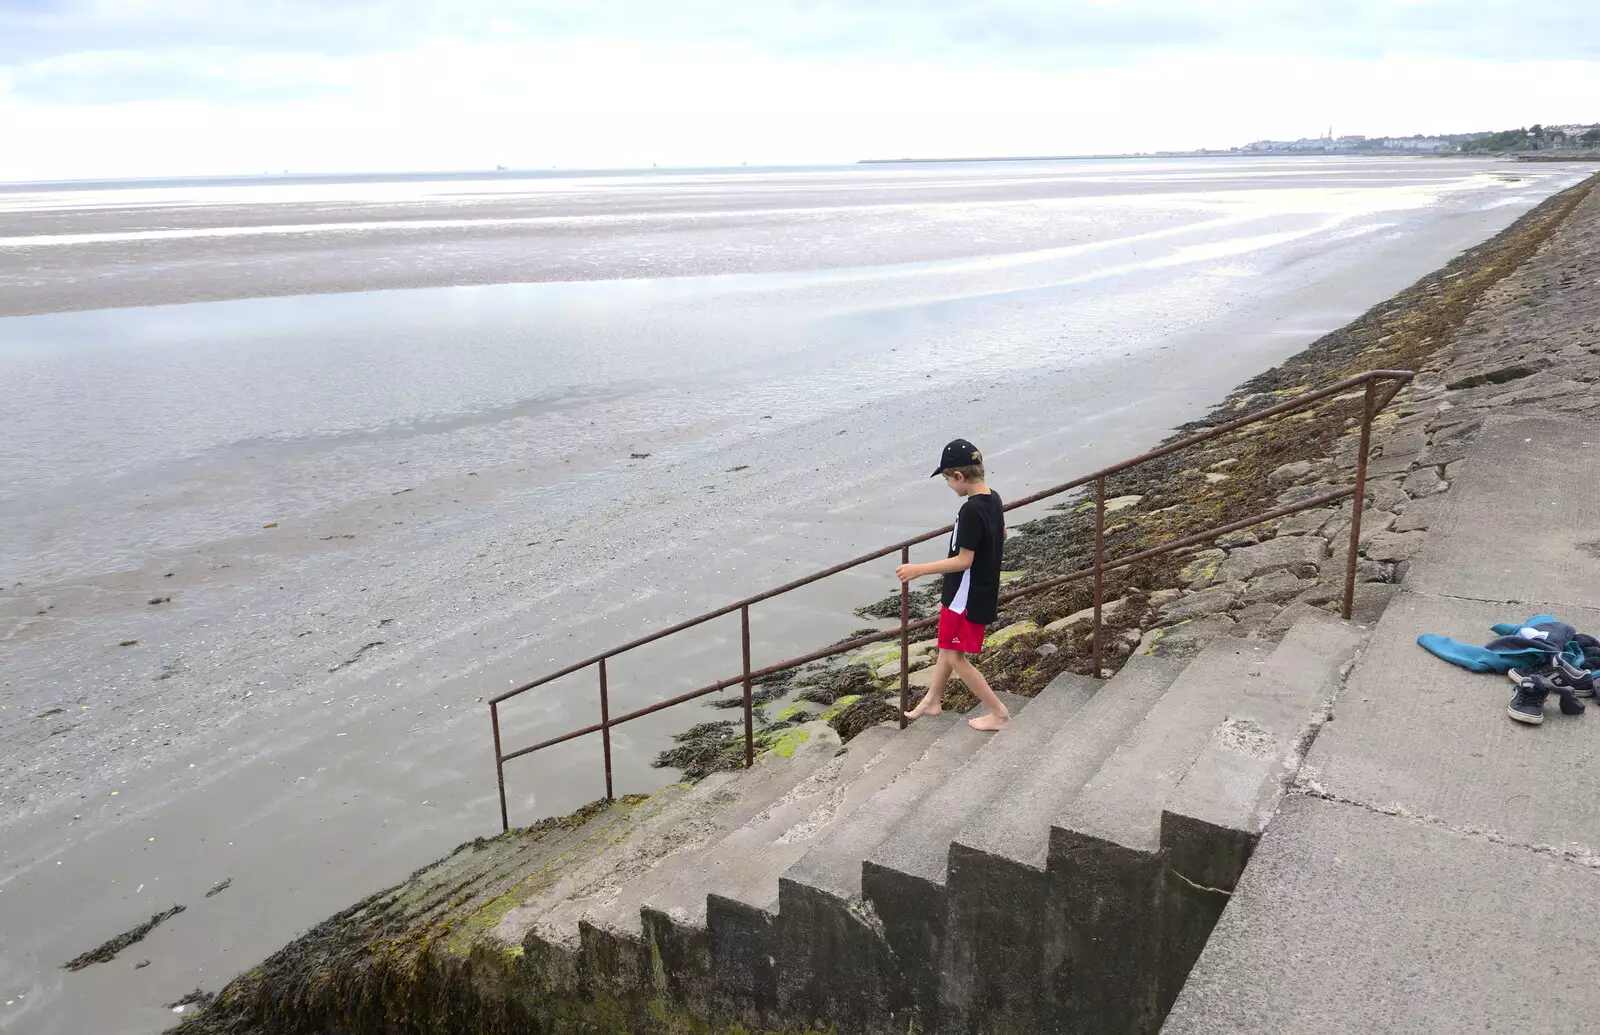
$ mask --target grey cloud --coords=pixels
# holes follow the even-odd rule
[[[1341,3],[1259,0],[1198,4],[1190,0],[992,0],[481,0],[229,0],[201,5],[190,0],[0,0],[0,63],[31,97],[106,95],[92,82],[73,83],[53,61],[86,52],[292,54],[338,57],[406,49],[432,40],[553,42],[582,37],[642,42],[725,41],[750,45],[775,55],[848,58],[981,59],[1039,67],[1103,64],[1154,50],[1222,49],[1279,55],[1370,58],[1396,54],[1509,59],[1600,59],[1600,5],[1561,0],[1351,0]],[[180,95],[186,89],[249,89],[224,65],[190,73],[147,67],[126,72],[127,89],[147,95]]]

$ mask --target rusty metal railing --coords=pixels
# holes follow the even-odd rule
[[[1352,613],[1372,421],[1414,375],[1412,371],[1375,369],[1169,443],[1148,452],[1007,504],[1006,512],[1092,484],[1094,488],[1095,526],[1093,561],[1089,568],[1036,582],[999,596],[1000,604],[1090,577],[1094,585],[1092,663],[1096,678],[1102,673],[1102,611],[1105,573],[1165,554],[1192,549],[1234,531],[1345,499],[1352,499],[1352,514],[1341,613],[1347,620]],[[509,829],[504,778],[505,762],[593,733],[601,733],[607,799],[614,797],[610,730],[617,725],[742,684],[745,765],[754,762],[752,688],[757,679],[898,636],[900,643],[900,725],[909,703],[909,633],[935,626],[936,617],[911,622],[909,585],[901,583],[899,627],[851,639],[757,669],[751,668],[750,606],[898,552],[902,563],[909,562],[910,547],[947,535],[953,526],[948,526],[884,547],[611,649],[497,695],[489,700],[503,829]],[[1355,483],[1110,560],[1105,557],[1106,478],[1164,456],[1266,420],[1306,409],[1319,401],[1364,387]],[[610,713],[607,662],[611,658],[738,611],[741,620],[742,670],[740,674],[614,717]],[[600,721],[510,752],[502,748],[498,705],[509,699],[591,666],[598,671]]]

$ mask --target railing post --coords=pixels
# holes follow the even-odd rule
[[[503,757],[497,707],[497,703],[491,702],[490,707],[496,763],[498,790],[503,832],[508,832],[509,828],[503,770]]]
[[[909,638],[908,632],[910,595],[909,584],[902,581],[900,588],[900,618],[901,624],[900,647],[900,688],[899,725],[902,730],[906,728],[909,722],[905,713],[910,709],[909,694],[909,660],[908,656]],[[901,548],[901,564],[910,563],[910,551],[908,545]]]
[[[752,767],[754,758],[753,741],[753,717],[751,671],[751,646],[748,605],[744,605],[741,609],[743,676],[743,701],[746,769]]]
[[[1346,621],[1352,617],[1364,502],[1365,483],[1372,422],[1374,417],[1376,382],[1369,379],[1365,390],[1354,494],[1352,498],[1352,515],[1341,614]]]
[[[604,766],[606,799],[614,801],[611,736],[610,731],[607,666],[603,657],[598,661]]]
[[[1093,675],[1097,680],[1102,674],[1102,625],[1105,498],[1105,478],[1103,475],[1095,479],[1095,529],[1093,574],[1094,592],[1092,642],[1092,657]]]

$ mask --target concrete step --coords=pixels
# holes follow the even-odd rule
[[[398,886],[395,907],[402,908],[407,918],[421,920],[428,916],[431,904],[447,901],[502,872],[519,871],[527,876],[545,870],[553,863],[582,864],[585,846],[592,848],[603,842],[605,831],[625,829],[633,813],[651,800],[626,799],[602,804],[579,823],[540,828],[538,824],[528,830],[528,837],[488,840],[480,847],[470,842],[440,861],[413,874],[405,884]],[[685,792],[683,785],[672,785],[658,792],[658,804],[669,801]]]
[[[670,823],[682,801],[715,793],[733,774],[718,773],[695,785],[673,784],[651,796],[643,803],[624,812],[611,821],[599,825],[572,849],[550,881],[541,881],[525,895],[509,895],[506,901],[508,907],[494,923],[492,938],[504,946],[524,945],[530,927],[542,913],[568,897],[573,891],[614,867],[616,849],[641,831],[652,831]]]
[[[1006,1030],[1014,1011],[1022,1018],[1030,1018],[1038,984],[1043,978],[1038,920],[1048,905],[1046,865],[1051,824],[1186,668],[1189,658],[1136,655],[1087,703],[1063,722],[1034,758],[1028,770],[1006,788],[997,806],[969,819],[949,844],[945,947],[940,962],[940,1028],[952,1031],[979,1030],[979,1016],[990,1030]]]
[[[818,836],[927,749],[939,731],[880,727],[864,731],[826,762],[720,840],[670,856],[586,919],[581,931],[585,978],[591,988],[619,995],[658,981],[675,1002],[702,1016],[710,1012],[714,993],[721,1008],[740,1012],[771,1011],[775,994],[773,917],[779,877]],[[718,909],[715,933],[708,924],[708,898],[725,896],[726,908]]]
[[[1013,1014],[1036,1011],[1027,1021],[1039,1030],[1133,1033],[1149,1031],[1155,1025],[1158,927],[1153,916],[1161,870],[1158,853],[1160,814],[1166,800],[1236,698],[1272,652],[1271,643],[1224,637],[1206,646],[1051,823],[1047,858],[1048,900],[1037,927],[1040,940],[1038,993],[1030,1004],[1018,1004]]]
[[[862,897],[880,921],[889,952],[896,961],[899,979],[914,1000],[919,1030],[935,1030],[941,956],[945,940],[945,892],[950,843],[963,826],[1008,798],[1010,791],[1037,769],[1040,753],[1053,736],[1096,696],[1104,683],[1089,677],[1063,672],[1003,729],[991,735],[952,777],[932,788],[875,848],[868,852],[862,864]]]
[[[809,814],[779,833],[775,828],[753,833],[750,846],[738,845],[728,857],[743,861],[724,876],[706,900],[706,921],[711,937],[713,971],[717,975],[714,990],[719,1002],[742,1001],[753,1005],[744,1013],[753,1024],[770,1019],[777,1006],[779,882],[790,867],[852,817],[867,801],[902,775],[906,769],[920,759],[945,732],[943,725],[918,721],[903,731],[891,727],[889,744],[849,784],[838,787]]]
[[[714,843],[745,822],[834,756],[841,744],[836,733],[823,722],[811,722],[793,729],[786,748],[760,757],[754,769],[713,774],[661,810],[642,817],[598,855],[547,890],[511,910],[497,926],[496,934],[503,942],[523,945],[526,963],[542,988],[564,991],[582,991],[580,965],[581,925],[666,857]]]
[[[632,839],[649,837],[672,826],[681,810],[694,807],[695,803],[723,793],[736,774],[724,772],[714,774],[696,784],[675,784],[651,797],[622,821],[600,830],[587,843],[590,849],[583,857],[565,868],[559,879],[537,898],[520,904],[508,912],[501,925],[504,934],[511,943],[519,942],[529,922],[617,867],[620,854]]]
[[[1251,741],[1248,733],[1269,723],[1298,728],[1337,686],[1340,667],[1350,659],[1359,640],[1342,630],[1332,634],[1326,622],[1298,621],[1276,647],[1251,640],[1221,639],[1202,651],[1123,744],[1106,761],[1052,826],[1048,859],[1050,906],[1045,912],[1045,960],[1054,972],[1045,984],[1038,1023],[1046,1028],[1070,1023],[1085,1034],[1157,1031],[1166,1003],[1163,990],[1162,910],[1167,879],[1162,851],[1162,815],[1196,762],[1214,742]],[[1277,717],[1297,710],[1302,719]],[[1178,959],[1183,939],[1169,956]],[[1256,786],[1237,791],[1255,796]]]
[[[825,1030],[827,1019],[860,1015],[893,1016],[909,1010],[910,1000],[903,986],[883,979],[894,970],[882,934],[882,925],[862,900],[862,861],[931,792],[949,780],[968,758],[995,735],[970,729],[961,715],[946,713],[916,722],[941,731],[931,746],[893,781],[876,793],[789,868],[779,880],[778,963],[778,1007],[783,1016],[816,1018]],[[1028,700],[1000,695],[1016,718],[1031,706]]]
[[[557,883],[564,875],[597,855],[633,825],[636,816],[663,808],[687,792],[688,785],[676,783],[644,799],[633,797],[596,805],[578,817],[566,817],[535,825],[505,837],[468,842],[441,861],[417,872],[387,895],[373,900],[350,918],[352,922],[400,923],[417,932],[432,929],[480,930],[479,919],[524,901]]]
[[[1369,632],[1330,615],[1313,613],[1298,620],[1228,713],[1168,800],[1161,818],[1161,844],[1166,870],[1161,907],[1162,936],[1158,1009],[1164,1017],[1193,967],[1267,825],[1272,818]]]

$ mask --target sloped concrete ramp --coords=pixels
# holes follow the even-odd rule
[[[1600,424],[1584,417],[1545,415],[1502,415],[1489,418],[1446,496],[1427,545],[1405,580],[1406,590],[1427,595],[1553,606],[1600,605],[1600,453]]]

